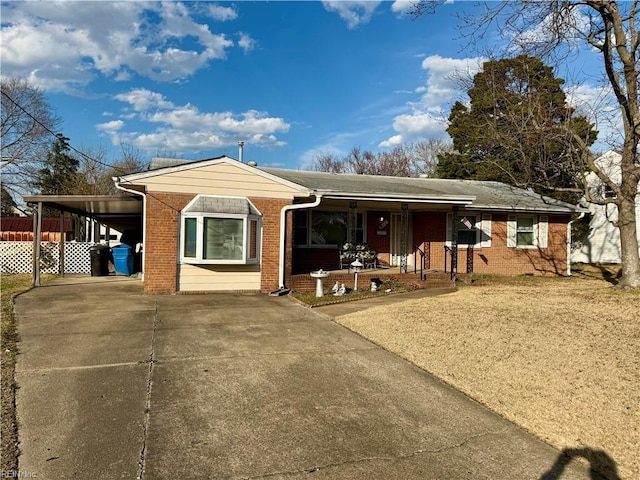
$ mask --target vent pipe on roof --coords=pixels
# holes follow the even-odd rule
[[[239,141],[238,143],[239,153],[238,152],[239,157],[238,159],[240,163],[243,163],[243,151],[244,143],[243,141]]]

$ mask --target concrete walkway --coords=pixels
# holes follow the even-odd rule
[[[20,337],[17,371],[21,478],[54,479],[204,479],[225,478],[248,479],[537,479],[591,479],[582,465],[556,463],[560,453],[417,368],[329,320],[327,316],[295,304],[287,298],[258,295],[145,296],[139,281],[120,277],[64,279],[19,296],[16,306]]]

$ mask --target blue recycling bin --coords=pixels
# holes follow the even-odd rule
[[[132,248],[130,245],[122,244],[112,248],[113,260],[116,273],[128,276],[132,275],[134,272],[134,258]]]

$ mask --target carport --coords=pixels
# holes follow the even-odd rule
[[[64,213],[76,214],[93,220],[99,223],[123,232],[127,230],[136,230],[143,233],[143,202],[141,197],[133,196],[78,195],[40,195],[38,196],[25,196],[24,201],[28,204],[35,205],[34,216],[33,281],[33,286],[40,286],[40,278],[41,262],[40,247],[42,224],[42,207],[54,208],[60,212],[61,229],[64,221]],[[60,243],[60,270],[64,275],[64,237]]]

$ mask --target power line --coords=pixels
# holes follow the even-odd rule
[[[12,103],[41,127],[46,131],[53,136],[57,138],[63,137],[66,138],[62,133],[56,133],[34,116],[17,102],[8,94],[4,90],[0,92]],[[123,169],[106,163],[92,157],[79,150],[68,143],[67,142],[68,147],[73,151],[78,154],[86,160],[91,161],[106,167],[111,168],[115,170],[119,170],[123,173],[127,173]]]
[[[18,108],[51,135],[57,138],[61,136],[66,139],[63,134],[54,132],[46,125],[28,111],[17,102],[8,94],[3,90],[0,92],[14,105]],[[69,144],[68,142],[67,145],[70,149],[78,154],[87,161],[91,161],[106,167],[111,168],[118,173],[126,174],[130,173],[119,167],[114,166],[93,158]],[[144,195],[147,195],[157,200],[157,201],[175,211],[179,211],[179,210],[151,193],[148,192]],[[133,183],[127,180],[124,181],[133,185]]]

